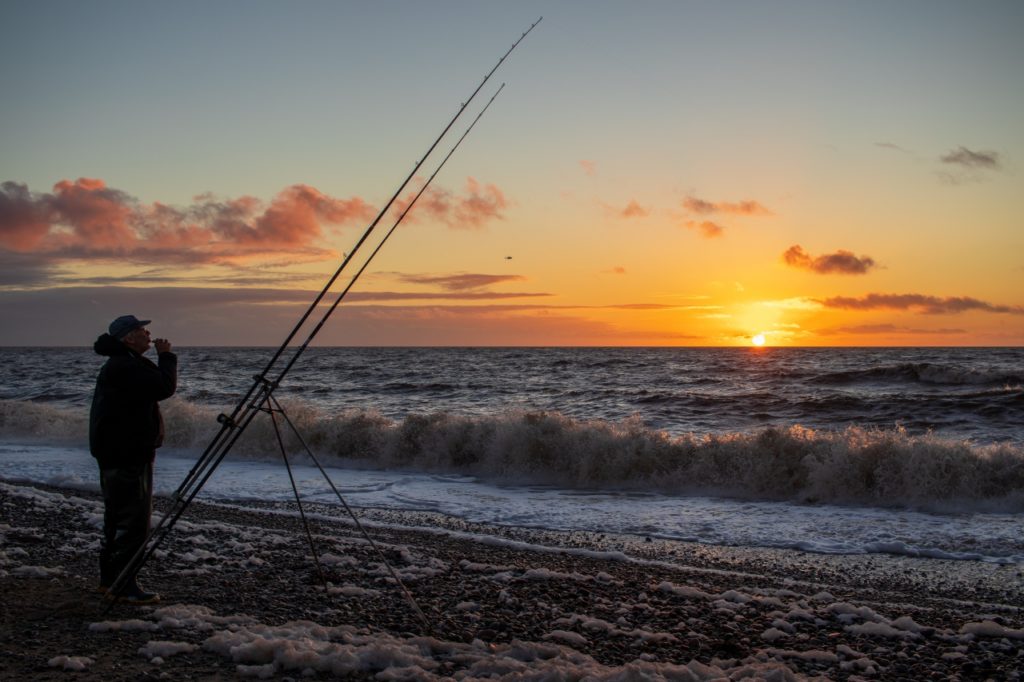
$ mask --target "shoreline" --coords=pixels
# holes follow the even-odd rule
[[[755,679],[919,679],[923,677],[1018,679],[1024,658],[1024,580],[1021,566],[882,555],[826,555],[776,549],[731,548],[672,541],[474,524],[429,513],[358,510],[361,519],[431,622],[428,633],[363,537],[333,509],[309,504],[314,536],[329,585],[322,587],[293,504],[194,502],[140,576],[147,588],[161,592],[165,600],[155,607],[118,607],[103,618],[103,603],[95,591],[95,557],[102,506],[94,492],[1,481],[0,566],[4,606],[0,668],[5,679],[58,679],[81,663],[78,679],[231,679],[257,676],[327,678],[341,674],[368,679],[381,672],[385,679],[473,679],[487,674],[609,678],[629,670],[654,679],[709,679],[744,671]]]

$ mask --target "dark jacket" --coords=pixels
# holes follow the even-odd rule
[[[157,364],[130,349],[116,338],[103,333],[94,344],[95,353],[110,357],[99,372],[90,413],[90,451],[103,468],[114,468],[152,462],[156,449],[162,444],[164,431],[158,402],[173,395],[176,389],[177,369],[177,356],[171,352],[159,353]]]

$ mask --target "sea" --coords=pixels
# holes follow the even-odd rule
[[[230,501],[295,499],[283,462],[292,464],[301,499],[336,505],[332,482],[353,509],[380,509],[516,527],[836,554],[897,554],[938,559],[1024,564],[1024,348],[343,348],[313,347],[303,352],[275,392],[296,431],[286,429],[283,455],[269,415],[259,414],[206,484],[199,497]],[[87,447],[88,409],[96,374],[104,360],[89,348],[6,348],[0,348],[0,478],[96,490],[98,473]],[[181,347],[178,394],[162,404],[168,431],[155,468],[158,494],[174,491],[219,428],[216,416],[233,410],[274,355],[271,348]]]

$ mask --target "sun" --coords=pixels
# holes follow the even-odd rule
[[[753,345],[759,347],[764,346],[766,342],[766,338],[764,333],[760,333],[754,336],[753,336],[751,340]]]

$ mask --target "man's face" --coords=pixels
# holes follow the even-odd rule
[[[148,329],[144,327],[139,327],[126,335],[122,340],[124,344],[136,352],[142,354],[146,352],[151,347],[150,340],[150,333]]]

